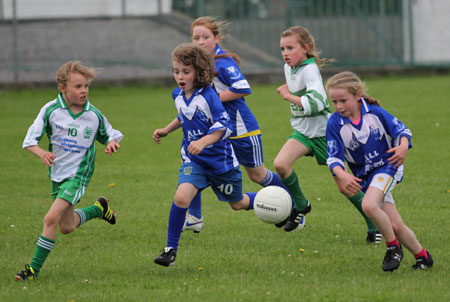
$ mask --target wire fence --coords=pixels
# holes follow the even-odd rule
[[[233,0],[203,0],[199,1],[173,0],[173,9],[195,18],[205,15],[209,15],[228,20],[233,24],[231,35],[242,41],[245,41],[274,56],[279,56],[279,36],[282,31],[293,25],[298,25],[308,28],[315,38],[317,46],[325,57],[337,58],[336,66],[348,66],[427,65],[443,65],[450,66],[450,55],[442,56],[445,51],[442,44],[450,45],[450,35],[444,29],[450,22],[446,16],[450,13],[450,1],[444,0],[313,0],[251,0],[247,1]],[[424,55],[418,50],[425,39],[430,41],[425,51],[432,55]],[[428,34],[418,34],[422,29],[427,29]]]
[[[197,17],[208,15],[231,22],[228,34],[233,42],[229,48],[243,57],[247,69],[254,71],[280,67],[282,63],[279,48],[280,33],[291,26],[298,25],[308,28],[316,40],[316,47],[323,57],[336,59],[334,66],[351,66],[380,68],[393,67],[429,67],[450,68],[450,53],[447,49],[450,44],[450,19],[446,17],[450,12],[450,1],[446,0],[226,0],[76,0],[70,1],[50,0],[0,0],[0,82],[27,82],[52,80],[57,67],[67,60],[78,59],[97,66],[108,68],[111,73],[103,76],[118,79],[131,79],[170,75],[170,51],[180,43],[190,41],[189,32],[190,23]]]

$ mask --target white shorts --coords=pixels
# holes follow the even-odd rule
[[[383,202],[387,202],[390,203],[395,204],[394,200],[392,196],[391,192],[395,187],[397,183],[397,181],[391,176],[385,173],[381,173],[374,175],[370,184],[369,183],[369,187],[375,187],[381,190],[384,194],[384,200],[381,201],[380,206],[381,206]]]

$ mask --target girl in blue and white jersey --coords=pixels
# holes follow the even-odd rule
[[[326,87],[336,111],[330,118],[327,124],[326,130],[328,165],[341,192],[351,192],[355,194],[361,191],[364,192],[362,207],[364,211],[376,225],[385,239],[387,250],[382,266],[383,271],[393,271],[399,267],[403,257],[402,243],[417,258],[413,269],[426,269],[432,267],[433,261],[430,253],[426,251],[418,241],[414,233],[404,224],[396,207],[391,193],[395,186],[402,180],[404,171],[403,166],[407,150],[412,147],[411,142],[411,132],[402,122],[379,106],[379,102],[365,93],[366,87],[353,72],[342,72],[331,77],[326,83]],[[346,161],[353,174],[348,173],[345,168]]]
[[[172,54],[173,74],[178,86],[172,94],[179,115],[164,128],[156,129],[153,135],[154,142],[161,144],[161,138],[182,127],[183,139],[181,149],[182,164],[180,168],[178,185],[169,216],[167,245],[159,256],[154,260],[158,265],[169,266],[175,264],[176,253],[187,210],[192,200],[197,193],[210,185],[219,200],[228,202],[234,210],[253,209],[253,201],[256,193],[248,193],[242,194],[242,175],[229,137],[232,132],[231,121],[217,94],[210,85],[214,77],[214,57],[202,47],[191,44],[183,44],[174,49]]]
[[[244,97],[252,93],[249,83],[239,69],[240,59],[237,54],[226,52],[220,45],[220,41],[223,36],[228,23],[224,21],[217,21],[212,17],[200,17],[191,24],[191,38],[193,43],[203,47],[215,56],[215,71],[216,75],[212,84],[231,120],[233,129],[230,138],[238,161],[245,169],[250,180],[263,186],[267,186],[274,185],[284,187],[278,175],[269,170],[264,166],[263,151],[261,139],[261,131],[259,126],[255,117],[246,103]],[[203,227],[203,218],[201,212],[201,199],[200,194],[194,198],[190,206],[184,230],[192,230],[198,233]]]

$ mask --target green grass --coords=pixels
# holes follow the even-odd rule
[[[449,164],[450,112],[448,104],[450,75],[424,77],[391,77],[366,79],[370,94],[381,100],[383,107],[406,123],[413,132],[413,148],[407,154],[405,178],[393,193],[403,219],[435,257],[435,267],[429,271],[412,271],[413,257],[406,250],[402,266],[393,274],[380,270],[385,251],[384,245],[374,246],[365,244],[365,223],[354,207],[339,193],[326,167],[319,167],[313,158],[304,158],[294,164],[305,193],[312,203],[313,209],[307,217],[307,227],[299,232],[288,233],[259,221],[251,211],[234,212],[224,203],[218,201],[209,189],[203,193],[203,210],[206,226],[200,234],[186,233],[181,236],[176,266],[167,268],[154,265],[153,260],[165,245],[168,215],[177,182],[181,133],[175,133],[164,139],[162,145],[156,145],[152,140],[153,129],[166,125],[176,114],[169,89],[154,87],[97,87],[94,81],[89,98],[125,136],[119,153],[110,158],[104,154],[102,146],[98,145],[96,172],[80,206],[88,206],[100,195],[108,196],[118,215],[118,224],[112,226],[101,220],[91,221],[69,235],[58,234],[55,247],[46,262],[36,282],[14,282],[14,274],[31,260],[37,239],[41,232],[43,218],[51,203],[47,170],[37,157],[20,148],[26,132],[42,105],[56,96],[56,89],[0,91],[0,132],[2,138],[0,164],[0,301],[270,301],[449,301],[449,212],[450,168]],[[290,133],[288,103],[279,98],[275,91],[277,85],[253,85],[253,94],[246,99],[262,127],[266,166],[272,169],[272,161]],[[244,190],[255,192],[259,187],[244,178]]]

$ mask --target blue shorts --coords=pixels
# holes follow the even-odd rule
[[[233,146],[233,148],[240,165],[247,167],[251,167],[251,168],[260,166],[264,163],[263,154],[262,144],[261,139],[261,134],[257,134],[259,135],[254,135],[246,137],[231,139],[230,140]]]
[[[243,199],[242,188],[242,174],[239,167],[237,167],[223,174],[212,174],[207,172],[200,166],[192,162],[187,163],[183,163],[180,168],[178,185],[185,183],[190,183],[200,190],[210,186],[220,201],[233,202],[239,201]]]

